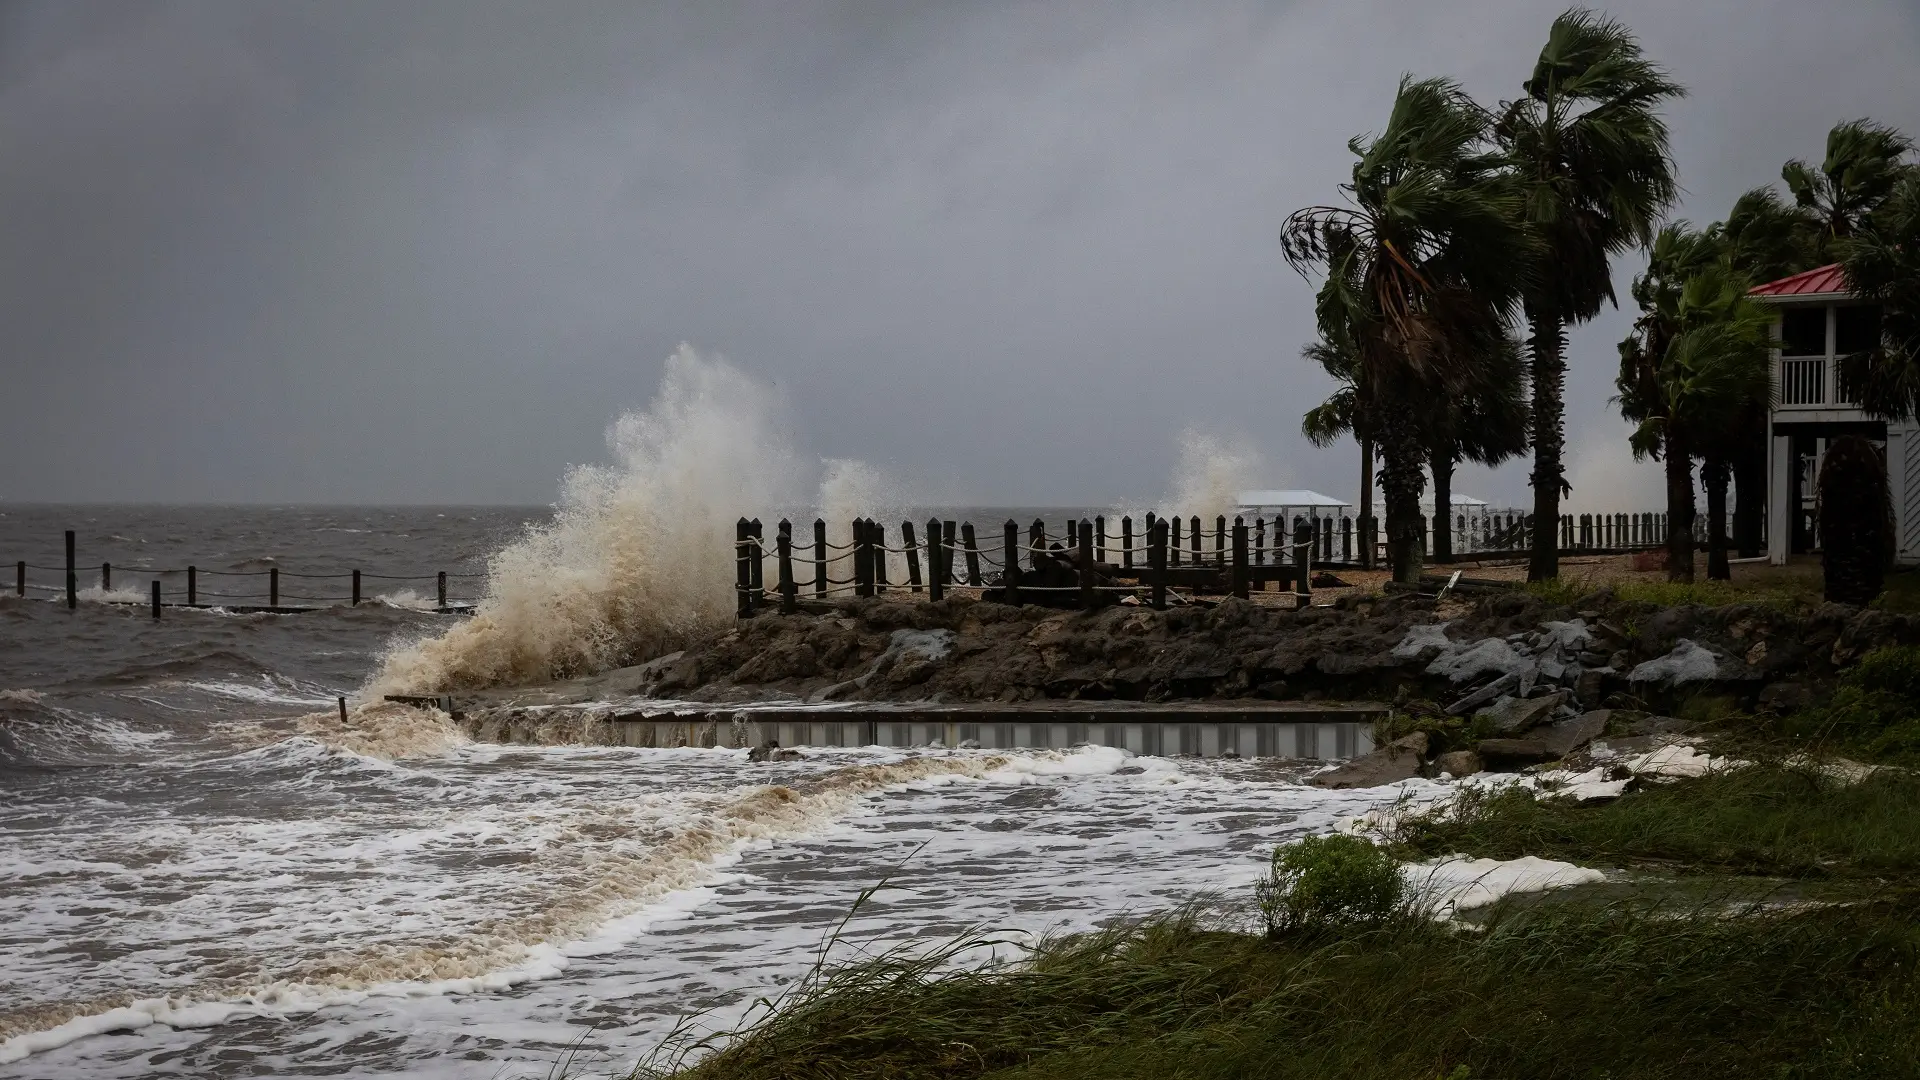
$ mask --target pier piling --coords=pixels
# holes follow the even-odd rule
[[[1021,602],[1019,589],[1021,572],[1019,554],[1020,549],[1019,528],[1014,519],[1008,519],[1003,526],[1004,547],[1003,551],[1004,579],[1003,599],[1006,604],[1013,606],[1019,606]]]
[[[793,614],[798,612],[798,597],[792,557],[792,526],[789,520],[783,518],[777,525],[778,586],[780,598],[780,610],[782,614]]]
[[[65,580],[66,600],[69,611],[77,607],[77,582],[75,558],[75,531],[66,529],[64,538],[65,544]]]
[[[156,579],[151,582],[151,617],[157,621],[161,616],[162,599],[161,592],[161,582]]]
[[[197,566],[189,565],[187,569],[187,606],[192,607],[197,605]],[[355,602],[358,603],[358,571],[355,571]]]

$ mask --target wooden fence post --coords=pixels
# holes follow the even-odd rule
[[[794,573],[792,554],[792,526],[790,521],[783,518],[777,525],[777,570],[781,613],[790,615],[798,612],[797,585]]]
[[[1232,594],[1245,600],[1250,597],[1250,576],[1248,527],[1241,518],[1236,516],[1233,527],[1233,547]]]
[[[1077,557],[1081,609],[1090,611],[1095,608],[1097,601],[1094,573],[1094,545],[1091,524],[1083,518],[1080,522],[1077,535],[1078,542]]]
[[[973,525],[970,520],[962,523],[961,530],[965,551],[965,559],[967,570],[967,586],[978,588],[983,585],[980,567],[979,551],[976,533]]]
[[[445,571],[439,571],[437,575],[437,606],[441,609],[447,608],[447,575]]]
[[[269,569],[269,606],[275,608],[280,607],[279,594],[279,576],[280,572],[278,566]]]
[[[1103,563],[1107,561],[1107,529],[1105,515],[1097,515],[1094,520],[1096,533],[1095,556],[1096,560]]]
[[[1123,569],[1130,570],[1134,567],[1133,521],[1130,515],[1125,515],[1121,521],[1122,565]]]
[[[816,518],[813,526],[814,546],[813,591],[816,598],[825,599],[828,589],[828,548],[826,534],[826,524],[822,518]]]
[[[749,525],[746,518],[740,517],[736,524],[736,568],[737,618],[748,618],[752,612],[749,588],[751,582],[748,554]]]
[[[1293,579],[1297,610],[1310,606],[1312,550],[1310,534],[1304,525],[1296,523],[1294,545],[1291,553],[1294,564]]]
[[[1341,562],[1349,565],[1352,561],[1353,519],[1343,514],[1340,519],[1341,545]]]
[[[873,595],[885,594],[889,583],[888,575],[889,571],[884,525],[873,519],[868,519],[869,533],[871,539],[873,582]]]
[[[1164,520],[1154,520],[1149,522],[1148,549],[1148,564],[1151,588],[1151,603],[1156,610],[1164,610],[1166,606],[1166,588],[1169,544],[1168,539],[1168,523]]]
[[[1214,540],[1215,556],[1215,565],[1221,569],[1225,569],[1227,559],[1226,546],[1227,539],[1226,520],[1225,515],[1217,515]]]
[[[67,605],[70,610],[76,609],[77,601],[77,582],[75,562],[75,531],[65,530],[65,584]]]
[[[922,583],[921,564],[914,526],[910,520],[905,520],[901,527],[902,543],[905,553],[907,563],[909,591],[914,594],[922,593]]]
[[[362,581],[360,569],[354,569],[352,573],[351,594],[351,604],[356,607],[361,603],[362,593]],[[193,604],[195,569],[189,566],[189,604]]]
[[[764,577],[764,565],[765,553],[763,527],[759,518],[750,519],[750,532],[752,543],[750,550],[751,563],[750,598],[755,609],[765,604]]]
[[[938,602],[944,598],[944,589],[946,584],[947,568],[944,561],[945,546],[942,541],[941,522],[936,518],[930,518],[927,523],[928,581],[928,596],[931,601]]]
[[[1028,568],[1037,572],[1040,567],[1040,562],[1043,553],[1046,549],[1046,538],[1044,522],[1036,517],[1029,527],[1028,562]]]
[[[1257,516],[1253,526],[1252,556],[1253,564],[1262,565],[1266,562],[1266,548],[1267,524],[1265,518]]]
[[[1019,590],[1021,572],[1020,565],[1020,544],[1019,527],[1014,520],[1008,518],[1003,527],[1003,601],[1012,606],[1019,606],[1021,602]]]
[[[956,521],[947,520],[942,523],[942,536],[941,551],[943,570],[943,585],[950,586],[956,583],[954,554],[956,545]]]
[[[1201,520],[1198,515],[1191,515],[1189,522],[1189,539],[1191,554],[1191,560],[1194,566],[1199,567],[1205,565],[1204,552],[1204,544]]]
[[[1182,533],[1182,520],[1176,515],[1170,519],[1171,525],[1169,549],[1171,565],[1176,566],[1180,565],[1181,561]]]
[[[156,579],[151,582],[151,618],[158,620],[161,616],[161,582]]]

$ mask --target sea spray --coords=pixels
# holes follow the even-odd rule
[[[1261,482],[1264,463],[1261,455],[1249,440],[1234,438],[1188,429],[1182,433],[1170,491],[1165,506],[1174,513],[1201,516],[1209,529],[1215,516],[1230,515],[1239,503],[1239,492]]]
[[[418,693],[535,682],[597,671],[668,652],[724,627],[734,612],[734,526],[738,517],[798,501],[789,497],[801,488],[795,455],[779,421],[781,412],[774,389],[721,359],[702,357],[685,344],[667,361],[659,393],[644,410],[621,417],[607,433],[614,464],[576,467],[567,474],[552,522],[534,526],[489,559],[486,590],[472,617],[442,635],[406,642],[390,649],[362,694]]]

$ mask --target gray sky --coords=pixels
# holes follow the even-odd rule
[[[807,454],[867,459],[937,497],[1004,503],[1100,502],[1164,491],[1180,430],[1198,425],[1259,446],[1269,482],[1349,493],[1358,470],[1351,445],[1318,452],[1297,435],[1299,415],[1329,388],[1297,355],[1311,333],[1311,287],[1281,260],[1276,229],[1293,208],[1333,199],[1351,164],[1345,140],[1382,124],[1399,73],[1454,75],[1486,102],[1516,93],[1560,4],[1524,1],[1248,3],[881,3],[53,2],[7,0],[0,26],[0,498],[11,500],[548,502],[567,463],[602,460],[608,422],[651,396],[664,360],[681,340],[723,355],[783,389]],[[1920,133],[1920,10],[1912,0],[1636,0],[1608,5],[1692,91],[1670,114],[1689,218],[1708,220],[1791,157],[1819,158],[1828,126],[1864,114]],[[1657,466],[1632,466],[1609,394],[1625,314],[1611,313],[1573,333],[1568,413],[1575,509],[1658,501]],[[1525,465],[1464,474],[1457,488],[1505,502],[1526,500]]]

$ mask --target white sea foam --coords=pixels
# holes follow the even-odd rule
[[[1463,855],[1451,855],[1421,863],[1402,865],[1401,874],[1414,898],[1437,918],[1449,918],[1459,911],[1490,905],[1507,896],[1605,882],[1605,875],[1600,871],[1563,862],[1530,856],[1509,860],[1474,858]]]

